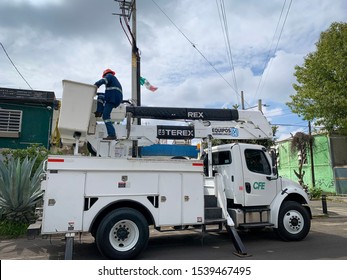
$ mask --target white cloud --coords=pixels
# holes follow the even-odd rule
[[[65,0],[2,0],[3,3],[15,5],[21,5],[26,4],[39,7],[41,6],[54,5],[59,5],[63,4]]]
[[[240,91],[244,90],[247,108],[256,105],[259,98],[263,99],[263,103],[272,105],[264,111],[269,114],[272,122],[279,122],[283,116],[288,122],[292,117],[284,103],[289,101],[289,95],[293,93],[292,85],[295,81],[294,66],[302,64],[305,56],[313,50],[321,32],[327,29],[333,21],[347,21],[347,2],[343,0],[328,1],[324,0],[293,1],[276,53],[274,51],[278,38],[281,24],[275,37],[274,33],[283,4],[283,0],[259,1],[254,0],[240,1],[225,1],[231,49],[235,70],[238,93],[232,78],[216,3],[215,1],[181,0],[155,0],[175,24],[177,29],[152,1],[137,1],[137,28],[138,46],[141,52],[141,75],[145,77],[154,85],[160,88],[154,93],[142,88],[142,105],[193,107],[231,107],[240,102]],[[2,0],[0,4],[0,28],[1,40],[11,58],[23,75],[35,89],[54,90],[57,96],[61,96],[61,80],[66,79],[92,83],[99,79],[103,69],[110,67],[115,70],[123,86],[125,98],[131,98],[131,47],[119,23],[119,18],[111,13],[120,11],[116,1],[110,0],[73,0]],[[26,84],[18,74],[0,48],[0,87],[27,88]],[[209,64],[213,65],[228,82],[228,84]],[[286,133],[293,128],[285,127],[280,132]],[[268,60],[270,46],[273,46]],[[260,87],[259,82],[263,71]],[[288,0],[284,12],[288,7]],[[201,51],[204,57],[197,50]]]
[[[289,101],[289,95],[294,93],[292,85],[296,80],[294,76],[295,69],[293,68],[297,65],[301,65],[303,61],[303,57],[299,54],[287,53],[283,51],[278,51],[275,57],[271,58],[264,72],[257,96],[271,101],[284,103]]]

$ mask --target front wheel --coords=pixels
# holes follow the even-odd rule
[[[147,245],[149,237],[149,233],[148,224],[144,216],[136,210],[129,208],[120,208],[109,213],[101,222],[97,230],[96,237],[96,243],[99,250],[105,257],[112,259],[130,259],[135,257],[143,251]]]
[[[292,201],[284,201],[279,212],[278,223],[278,228],[274,229],[281,239],[287,241],[300,241],[306,237],[310,230],[311,222],[309,214],[307,210],[300,203]]]

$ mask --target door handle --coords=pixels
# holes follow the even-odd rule
[[[251,193],[251,184],[248,182],[245,183],[246,191],[247,193]]]

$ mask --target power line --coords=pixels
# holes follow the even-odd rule
[[[270,70],[269,70],[271,66],[271,61],[269,61],[268,68],[268,70],[264,79],[264,82],[263,82],[260,90],[260,86],[263,79],[263,77],[265,70],[266,65],[270,57],[272,45],[274,41],[275,36],[278,30],[279,24],[281,20],[286,3],[286,0],[284,0],[284,4],[283,4],[279,19],[277,23],[276,29],[274,33],[270,47],[264,66],[261,77],[259,81],[257,89],[255,95],[255,99],[258,94],[260,95],[262,90],[264,86],[265,81]],[[281,28],[280,33],[278,37],[275,49],[273,50],[273,54],[276,54],[278,47],[284,28],[286,22],[288,17],[289,12],[291,8],[292,2],[292,0],[291,0],[287,9],[287,11]]]
[[[307,125],[302,125],[288,124],[281,124],[271,123],[271,125],[282,126],[298,127],[307,127]]]
[[[265,115],[268,117],[282,117],[290,115],[292,115],[296,116],[297,115],[291,112],[286,113],[285,114],[286,110],[275,110],[273,111],[267,111],[269,112]],[[278,114],[282,112],[283,112],[283,114]]]
[[[289,4],[285,18],[280,32],[277,43],[275,48],[274,53],[277,51],[279,43],[280,40],[284,29],[284,27],[286,23],[290,9],[292,4],[292,0],[291,0]]]
[[[218,11],[220,21],[225,43],[226,46],[228,59],[231,70],[236,92],[239,92],[236,77],[235,70],[231,48],[229,35],[229,31],[225,8],[224,0],[219,0],[219,6],[218,4],[218,0],[216,0],[216,3]]]
[[[283,4],[281,12],[277,23],[276,28],[271,41],[267,55],[266,59],[265,60],[262,72],[262,74],[259,81],[256,92],[255,97],[256,97],[259,91],[259,90],[263,77],[266,66],[270,57],[271,52],[272,50],[272,46],[275,40],[275,37],[277,33],[280,22],[282,17],[286,2],[286,0],[285,0]]]
[[[2,43],[0,41],[0,44],[5,54],[15,69],[22,78],[24,80],[31,90],[33,90],[33,89],[24,77],[20,72],[14,63],[11,59]]]
[[[238,95],[240,95],[234,88],[226,79],[206,57],[197,47],[183,32],[172,20],[158,4],[153,0],[152,1],[158,8],[167,18],[182,35],[192,46],[204,59],[214,70],[217,74],[219,74],[222,79],[228,84],[230,88],[232,88],[234,92]]]

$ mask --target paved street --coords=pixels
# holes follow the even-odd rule
[[[311,231],[306,239],[301,242],[284,242],[278,239],[272,230],[249,232],[243,232],[239,234],[243,241],[248,253],[253,255],[245,259],[258,260],[307,260],[332,259],[336,260],[347,259],[347,198],[328,201],[328,215],[323,215],[321,201],[313,201],[311,205],[314,216],[312,223]],[[147,248],[139,258],[143,260],[190,260],[197,260],[222,259],[239,260],[240,258],[234,255],[234,248],[226,232],[204,234],[193,231],[170,232],[162,233],[152,230],[150,240]],[[64,259],[65,243],[61,236],[50,239],[43,239],[39,237],[33,240],[22,238],[0,241],[0,259],[36,259],[40,260],[53,259]],[[93,239],[90,235],[84,235],[80,238],[76,238],[74,248],[73,258],[79,260],[102,260],[102,256],[98,252]]]

